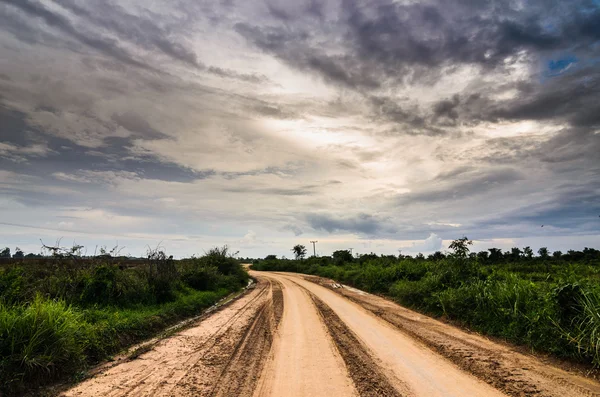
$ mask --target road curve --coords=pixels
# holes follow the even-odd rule
[[[408,397],[431,396],[548,396],[554,397],[600,396],[600,383],[556,368],[475,334],[469,333],[414,312],[379,297],[346,287],[342,288],[328,280],[294,274],[250,271],[259,282],[253,290],[185,330],[161,341],[139,356],[120,360],[91,378],[64,392],[65,396],[287,396],[397,396]]]

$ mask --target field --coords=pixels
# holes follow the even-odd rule
[[[252,268],[256,270],[294,272],[321,276],[370,292],[383,295],[405,306],[435,317],[442,317],[484,334],[502,338],[513,343],[528,346],[534,351],[548,353],[558,357],[598,366],[600,362],[600,251],[588,249],[549,256],[546,250],[540,250],[540,256],[533,256],[530,249],[521,250],[517,249],[504,253],[494,249],[477,254],[469,252],[465,244],[466,250],[448,254],[437,253],[426,258],[421,255],[416,257],[364,255],[354,259],[348,251],[338,251],[331,257],[315,257],[293,260],[277,259],[272,256],[254,262]]]
[[[195,315],[229,294],[242,288],[248,282],[248,276],[237,261],[230,256],[226,248],[215,248],[202,257],[175,261],[160,251],[151,252],[147,260],[136,262],[134,266],[120,264],[118,260],[102,259],[84,260],[73,255],[15,261],[0,268],[0,394],[12,395],[60,379],[77,378],[89,366],[105,359],[129,345],[154,335],[180,319]]]
[[[152,337],[183,318],[191,317],[247,284],[249,275],[225,247],[213,249],[201,257],[174,261],[162,251],[151,251],[145,261],[106,257],[84,258],[67,251],[48,257],[5,261],[0,268],[0,395],[18,395],[28,391],[44,392],[46,385],[59,381],[75,384],[63,395],[166,395],[189,394],[212,396],[283,395],[294,389],[297,395],[486,395],[543,395],[569,397],[600,392],[596,371],[587,371],[600,365],[600,251],[592,249],[551,254],[542,248],[536,257],[531,249],[470,253],[467,238],[454,241],[451,253],[410,256],[351,255],[348,251],[335,251],[331,257],[304,258],[305,248],[297,245],[297,260],[279,259],[273,256],[253,261],[251,273],[257,284],[221,309],[173,334],[167,333],[156,343],[106,367],[94,377],[87,379],[88,369],[122,351],[126,347]],[[566,360],[560,367],[469,332],[466,328]],[[359,289],[340,288],[339,282]],[[444,319],[440,322],[421,314]]]

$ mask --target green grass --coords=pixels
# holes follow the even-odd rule
[[[326,257],[303,260],[256,260],[252,267],[256,270],[287,271],[318,275],[370,292],[384,295],[403,305],[433,316],[443,316],[477,331],[529,347],[535,351],[549,353],[559,357],[600,366],[600,259],[597,252],[588,250],[587,255],[578,257],[576,252],[571,252],[571,258],[512,258],[507,256],[501,261],[491,261],[476,257],[462,258],[450,256],[433,259],[368,255],[349,261],[341,261]]]
[[[0,395],[16,395],[60,379],[74,378],[89,366],[106,359],[128,346],[153,336],[179,320],[196,315],[229,294],[242,288],[247,282],[248,276],[239,263],[229,256],[226,250],[213,250],[203,257],[174,262],[164,256],[134,268],[124,268],[99,262],[83,267],[64,259],[57,261],[43,261],[33,264],[22,263],[0,270]]]

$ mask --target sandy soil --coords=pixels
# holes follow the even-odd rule
[[[255,289],[186,330],[161,341],[149,351],[132,360],[122,362],[101,372],[64,393],[65,396],[292,396],[403,396],[407,397],[426,396],[600,396],[600,384],[544,363],[537,358],[519,353],[508,347],[421,315],[379,297],[338,285],[324,279],[285,273],[251,272],[259,281]]]
[[[66,396],[188,396],[245,395],[251,395],[264,365],[264,360],[254,360],[255,357],[267,356],[271,346],[272,332],[276,327],[275,312],[282,312],[274,307],[277,287],[270,282],[261,280],[255,288],[244,296],[190,328],[160,342],[150,351],[141,355],[134,360],[124,362],[112,367],[62,394]],[[229,395],[228,385],[233,385],[241,391]],[[249,361],[256,361],[251,365],[247,365]],[[256,343],[248,343],[249,339]]]

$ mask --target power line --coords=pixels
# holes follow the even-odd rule
[[[313,256],[317,257],[316,256],[316,248],[315,244],[319,241],[311,241],[309,242],[313,244]]]

